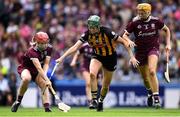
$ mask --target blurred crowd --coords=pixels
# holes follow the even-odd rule
[[[0,100],[0,104],[6,105],[11,104],[14,100],[16,92],[16,84],[19,76],[16,71],[16,69],[20,59],[19,59],[30,45],[29,43],[31,40],[34,33],[41,30],[42,31],[47,32],[50,37],[50,43],[53,45],[54,49],[52,57],[52,61],[59,57],[66,50],[76,42],[84,31],[87,30],[86,21],[89,16],[93,14],[98,14],[101,18],[101,24],[105,26],[109,27],[121,36],[127,24],[136,14],[136,7],[138,3],[143,2],[149,2],[145,0],[0,0]],[[172,48],[170,60],[170,77],[176,81],[180,76],[180,0],[151,0],[150,2],[152,5],[152,15],[158,17],[164,21],[170,29],[172,36],[171,35]],[[114,78],[112,82],[116,83],[121,82],[125,82],[131,80],[139,82],[140,78],[135,68],[134,70],[129,64],[129,60],[128,55],[122,46],[117,46],[118,54],[119,58],[118,63],[118,67],[114,74]],[[63,65],[60,65],[58,70],[56,71],[56,75],[58,79],[66,78],[69,79],[76,79],[81,77],[78,73],[80,67],[73,68],[69,65],[71,61],[72,57],[71,56],[65,60]],[[163,32],[160,32],[161,42],[161,47],[160,45],[161,52],[158,69],[158,76],[161,81],[165,67],[165,57],[164,53],[165,41],[165,36]],[[53,61],[52,64],[53,67]]]

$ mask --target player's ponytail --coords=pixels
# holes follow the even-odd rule
[[[33,46],[37,45],[36,44],[35,40],[34,42],[34,37],[33,35],[31,42],[30,40],[30,45]]]

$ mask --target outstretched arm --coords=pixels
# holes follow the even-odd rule
[[[129,37],[129,33],[125,30],[125,31],[122,37],[124,39],[128,42],[128,46],[132,48],[137,45],[132,41],[131,41]]]
[[[74,67],[76,64],[78,58],[80,54],[78,50],[74,55],[72,60],[70,64],[70,66]]]
[[[130,46],[124,45],[126,49],[127,50],[130,57],[130,61],[129,61],[134,67],[138,67],[139,63],[140,63],[135,57],[132,51]]]
[[[137,59],[135,58],[130,46],[129,47],[129,43],[125,40],[127,39],[122,38],[119,36],[117,40],[115,40],[117,41],[115,42],[122,43],[128,52],[128,53],[130,57],[130,63],[135,67],[137,67],[139,65],[139,61],[135,60]]]
[[[62,62],[65,58],[66,57],[77,51],[81,46],[83,43],[82,41],[78,40],[75,44],[66,51],[61,57],[56,60],[56,62],[60,64],[61,62],[62,64]]]

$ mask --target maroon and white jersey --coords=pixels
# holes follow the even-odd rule
[[[156,17],[150,16],[146,21],[140,20],[140,19],[137,15],[127,26],[126,31],[129,33],[134,33],[135,37],[135,43],[137,46],[135,48],[136,51],[147,51],[152,48],[156,48],[159,49],[159,35],[158,31],[164,27],[164,23],[159,19]]]
[[[42,52],[38,50],[38,49],[34,47],[30,47],[24,54],[20,59],[22,59],[19,61],[21,61],[20,65],[18,67],[18,72],[20,75],[23,69],[28,69],[30,71],[31,75],[37,75],[38,73],[38,72],[31,59],[34,58],[38,58],[38,60],[39,60],[42,67],[43,67],[45,58],[47,57],[45,56],[51,56],[52,50],[52,46],[50,45],[48,45],[47,49],[43,51]]]
[[[83,63],[81,63],[81,69],[88,71],[89,69],[90,61],[92,56],[94,52],[93,48],[88,45],[88,43],[87,43],[83,44],[83,46],[79,49],[79,53],[83,55]]]
[[[88,43],[87,43],[83,44],[83,45],[79,50],[80,54],[83,54],[83,58],[86,59],[88,60],[86,61],[90,61],[92,54],[94,53],[93,48],[88,45]]]

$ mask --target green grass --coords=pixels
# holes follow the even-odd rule
[[[70,110],[70,112],[66,113],[60,111],[56,108],[53,108],[51,113],[45,113],[43,109],[44,108],[19,108],[18,112],[14,113],[13,114],[10,110],[10,107],[0,107],[0,117],[180,117],[180,109],[162,109],[144,108],[109,108],[104,110],[104,112],[97,112],[94,110],[90,110],[86,108],[75,108],[75,107]]]

